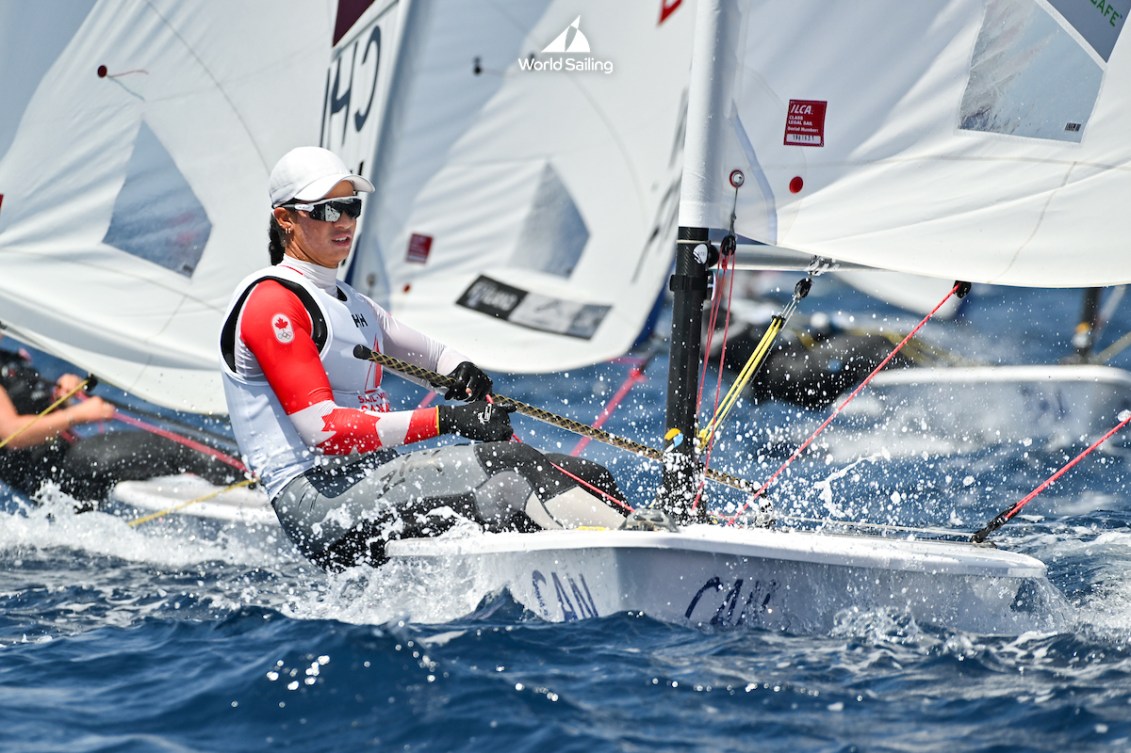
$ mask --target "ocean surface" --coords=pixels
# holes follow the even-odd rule
[[[643,615],[621,614],[568,624],[549,624],[534,618],[503,592],[469,605],[455,573],[438,572],[425,584],[391,571],[357,568],[331,577],[307,564],[277,531],[205,525],[175,514],[132,528],[120,509],[76,515],[61,495],[48,493],[34,506],[0,487],[0,750],[33,752],[254,751],[649,751],[994,752],[1131,751],[1131,517],[1127,452],[1115,446],[1088,456],[993,537],[998,545],[1041,558],[1070,608],[1066,626],[1057,632],[995,637],[964,633],[889,612],[846,612],[826,634],[793,634],[750,628],[720,630],[668,625]],[[1030,492],[1119,419],[1100,417],[1091,437],[1068,441],[1024,434],[1034,416],[986,402],[978,407],[1021,436],[970,448],[957,437],[933,437],[932,452],[900,453],[910,435],[872,436],[892,450],[853,457],[830,427],[824,444],[794,463],[773,496],[782,515],[938,526],[971,532]],[[1082,307],[1081,292],[977,287],[957,319],[928,323],[921,336],[973,360],[991,363],[1053,363],[1065,356]],[[755,481],[767,478],[788,455],[769,441],[782,426],[809,427],[828,412],[740,403],[712,457],[712,464]],[[622,361],[551,376],[497,375],[496,391],[589,423],[622,384],[631,365]],[[604,428],[649,444],[660,444],[667,362],[661,352]],[[821,278],[798,316],[817,311],[904,331],[920,319]],[[585,454],[606,462],[633,498],[650,500],[659,476],[649,462],[591,443]],[[544,448],[572,450],[577,438],[524,417],[514,418],[523,440]],[[1100,338],[1101,350],[1131,329],[1131,302],[1116,309]],[[405,619],[408,595],[431,602],[430,619]],[[415,387],[397,386],[393,395],[409,407],[422,397]],[[40,355],[35,362],[52,377],[66,366]],[[1120,351],[1110,362],[1127,368],[1131,359]],[[713,374],[703,400],[714,401]]]

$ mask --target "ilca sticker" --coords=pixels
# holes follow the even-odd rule
[[[827,101],[799,100],[790,100],[783,144],[788,145],[824,147],[825,121]]]
[[[275,336],[277,340],[281,343],[287,344],[293,341],[295,336],[291,322],[286,315],[279,313],[273,317],[272,323]]]

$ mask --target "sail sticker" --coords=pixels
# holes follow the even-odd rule
[[[1124,26],[1126,18],[1131,10],[1131,0],[1090,0],[1086,2],[1079,0],[1049,0],[1049,4],[1069,23],[1106,63]]]
[[[1066,142],[1081,142],[1098,97],[1103,78],[1103,68],[1070,31],[1037,4],[1015,0],[989,0],[970,62],[969,76],[959,115],[959,128],[966,130]],[[1067,3],[1053,3],[1092,46],[1101,41],[1066,13]],[[1073,3],[1100,15],[1099,5],[1111,5],[1103,0],[1078,0]],[[1113,19],[1116,10],[1100,18]],[[1119,0],[1125,7],[1131,0]]]
[[[530,329],[582,339],[592,339],[612,307],[607,305],[591,304],[559,299],[542,294],[532,292],[480,275],[461,295],[455,303],[460,306]]]
[[[827,101],[805,100],[795,100],[791,99],[789,103],[783,144],[788,145],[820,147],[824,147],[825,121]]]
[[[406,259],[407,262],[424,264],[428,261],[433,240],[433,236],[414,233],[410,237],[407,248]]]

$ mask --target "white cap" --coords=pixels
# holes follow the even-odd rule
[[[292,149],[277,162],[270,175],[269,186],[271,205],[276,207],[293,200],[308,201],[321,199],[343,180],[349,180],[358,192],[373,192],[375,187],[368,179],[350,172],[340,157],[328,150],[320,147],[307,146]]]

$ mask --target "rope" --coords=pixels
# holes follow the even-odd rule
[[[983,528],[971,536],[970,540],[976,543],[982,543],[992,533],[1001,527],[1012,518],[1027,504],[1055,482],[1059,478],[1124,427],[1131,422],[1131,412],[1125,412],[1120,423],[1111,429],[1073,459],[1012,507],[1000,513]]]
[[[656,352],[653,346],[642,359],[633,366],[617,391],[608,401],[592,424],[593,428],[600,428],[611,416],[614,411],[635,385],[648,379],[643,373]],[[583,436],[578,441],[570,453],[571,456],[578,456],[591,439]],[[437,394],[430,391],[430,395]]]
[[[714,435],[742,395],[749,382],[761,366],[773,343],[786,321],[781,315],[775,315],[759,343],[749,358],[708,423],[700,432],[699,439],[703,446],[713,440]]]
[[[607,444],[659,462],[663,462],[663,453],[656,449],[530,405],[496,393],[493,397],[495,403],[507,407],[512,407],[519,413]],[[416,377],[438,386],[450,387],[456,383],[454,379],[385,354],[374,351],[362,345],[357,345],[353,356],[363,360],[370,360],[406,375]],[[754,492],[756,487],[750,482],[725,473],[708,469],[707,477],[714,481],[748,493]]]
[[[254,483],[254,479],[245,479],[223,488],[215,490],[202,496],[153,513],[128,522],[128,527],[136,527],[140,525],[184,509],[192,505],[212,499],[222,494],[238,488],[248,486]]]
[[[952,296],[964,289],[965,283],[957,283],[947,294],[903,339],[833,412],[817,428],[757,490],[728,521],[731,525],[759,497],[764,494],[766,490],[786,469],[792,462],[798,458],[825,429],[892,359],[947,302]]]
[[[153,434],[163,437],[214,458],[241,472],[247,472],[247,467],[239,460],[218,450],[191,439],[132,417],[115,412],[114,419],[123,423],[136,427]]]
[[[68,400],[76,393],[84,389],[91,381],[89,377],[80,382],[77,386],[59,398],[16,431],[7,437],[0,441],[0,449],[2,449],[10,442],[20,436],[46,416]]]

